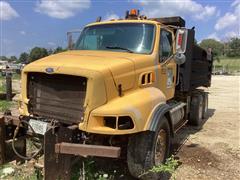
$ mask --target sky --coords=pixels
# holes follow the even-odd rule
[[[149,17],[181,16],[185,19],[187,28],[195,27],[195,35],[198,42],[207,38],[213,38],[217,40],[226,41],[233,37],[240,37],[240,0],[8,0],[0,1],[0,51],[0,55],[9,56],[15,55],[16,56],[23,52],[29,52],[30,49],[36,46],[55,49],[58,46],[67,47],[67,39],[66,32],[75,29],[81,29],[87,24],[96,21],[97,16],[101,16],[103,20],[119,18],[124,18],[126,10],[135,9],[139,9],[141,13]]]

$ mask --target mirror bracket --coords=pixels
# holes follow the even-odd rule
[[[186,55],[185,57],[184,53],[176,53],[174,56],[175,61],[177,65],[179,65],[184,64],[186,60]]]

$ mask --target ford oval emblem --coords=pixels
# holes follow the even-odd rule
[[[45,70],[47,74],[48,72],[49,74],[54,73],[54,69],[49,67],[50,68],[46,68]]]

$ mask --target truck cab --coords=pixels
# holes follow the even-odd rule
[[[211,77],[211,53],[200,48],[194,44],[194,29],[185,28],[185,21],[179,17],[149,19],[145,16],[140,16],[136,9],[126,13],[126,19],[99,21],[86,25],[78,39],[73,45],[70,39],[70,50],[38,60],[24,67],[22,74],[22,88],[19,106],[20,115],[17,124],[7,125],[13,126],[14,134],[12,138],[14,143],[20,128],[28,127],[25,133],[30,132],[42,140],[41,148],[45,151],[44,157],[45,179],[52,179],[54,171],[54,177],[68,179],[69,175],[63,172],[56,173],[58,168],[65,168],[64,161],[70,162],[75,154],[83,157],[94,156],[114,158],[123,158],[127,160],[130,173],[137,177],[154,166],[163,163],[169,155],[171,140],[175,135],[176,131],[188,122],[199,126],[207,110],[207,93],[197,89],[201,86],[210,87]],[[148,172],[143,179],[159,179],[159,173]],[[17,156],[22,156],[13,144],[13,150]],[[63,157],[56,161],[56,154]],[[1,120],[6,121],[7,117]],[[1,128],[5,128],[4,123]]]

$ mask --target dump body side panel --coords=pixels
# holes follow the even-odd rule
[[[177,91],[184,92],[190,92],[196,88],[201,86],[208,87],[210,86],[211,82],[212,62],[212,58],[209,59],[206,51],[194,43],[194,39],[195,33],[194,29],[190,29],[189,28],[188,33],[187,45],[185,54],[186,58],[186,62],[184,64],[180,65],[180,68],[178,68],[179,74],[179,83],[177,87],[176,88]]]

